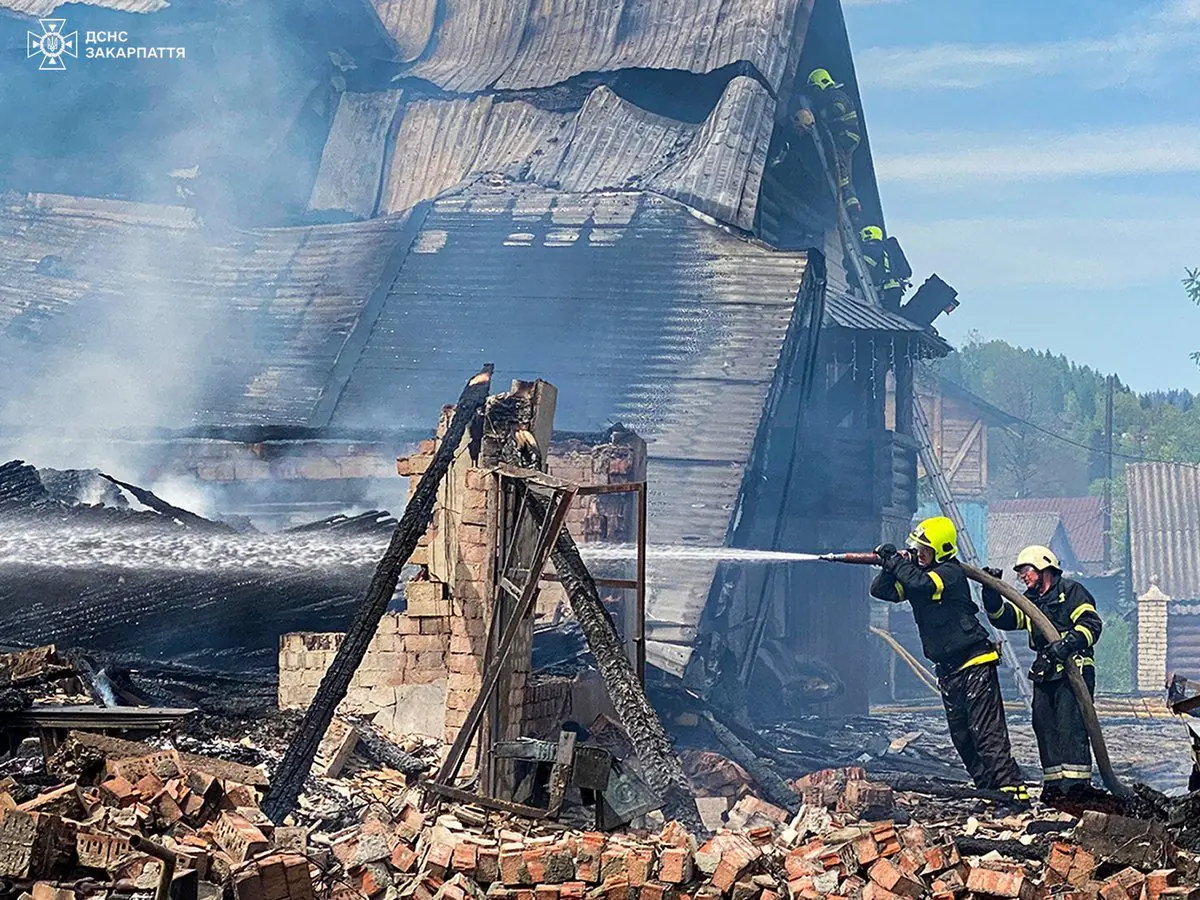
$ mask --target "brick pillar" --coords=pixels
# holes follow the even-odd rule
[[[1152,576],[1149,590],[1137,598],[1137,687],[1140,692],[1157,694],[1162,692],[1166,684],[1167,674],[1168,608],[1170,598],[1159,588],[1157,576]]]
[[[433,520],[412,561],[425,567],[421,575],[406,584],[407,617],[419,622],[419,633],[408,638],[406,644],[415,677],[422,681],[445,683],[443,740],[452,745],[480,688],[485,664],[493,592],[492,556],[495,543],[495,480],[490,474],[476,467],[467,448],[472,438],[469,432],[439,490]],[[448,426],[451,407],[444,408],[435,440],[423,442],[417,454],[397,460],[399,474],[409,476],[411,498]],[[475,755],[469,754],[461,772],[467,778],[474,773]]]

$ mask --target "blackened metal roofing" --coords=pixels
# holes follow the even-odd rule
[[[404,74],[426,79],[449,91],[474,92],[490,88],[519,89],[555,85],[578,74],[629,68],[675,69],[703,73],[737,62],[751,63],[776,90],[785,76],[791,47],[802,43],[812,5],[809,0],[646,0],[446,0],[439,16],[431,0],[373,0],[376,10],[399,46],[402,57],[415,60]]]
[[[116,418],[127,426],[286,424],[395,431],[428,429],[430,413],[460,390],[463,375],[490,361],[507,377],[549,379],[560,389],[556,426],[563,431],[594,432],[620,420],[648,441],[650,513],[656,543],[723,546],[807,266],[807,253],[777,251],[717,226],[682,203],[645,191],[568,194],[535,186],[478,184],[401,217],[345,225],[209,234],[183,209],[42,196],[0,211],[0,355],[33,376],[23,385],[8,379],[0,391],[0,422],[19,425],[34,417],[73,425],[88,404],[110,394],[122,401]],[[681,671],[708,594],[716,564],[652,565],[648,632],[650,659],[671,671]],[[861,321],[894,335],[914,332],[910,322],[842,297],[827,314],[827,325]],[[73,396],[40,403],[38,390],[65,386]]]
[[[678,202],[642,192],[566,194],[528,186],[478,186],[434,203],[392,285],[384,308],[366,338],[331,420],[339,427],[419,427],[428,414],[416,398],[454,396],[464,372],[490,360],[508,377],[548,377],[559,389],[556,428],[588,432],[620,420],[648,441],[649,522],[657,543],[723,546],[807,263],[806,253],[776,251],[712,226]],[[715,571],[715,563],[667,564],[651,561],[648,633],[650,660],[671,671],[682,671]],[[881,331],[912,333],[912,324],[879,310],[867,317]],[[848,322],[863,317],[850,297],[837,306]]]
[[[0,391],[0,421],[11,427],[34,424],[102,428],[107,423],[135,427],[185,428],[205,424],[309,424],[338,354],[403,234],[402,216],[347,225],[207,233],[186,209],[51,195],[36,195],[0,208],[0,356],[9,368]]]
[[[610,190],[649,190],[678,199],[718,220],[748,231],[753,227],[758,195],[773,125],[774,101],[758,81],[743,76],[732,79],[709,117],[700,125],[680,122],[642,110],[604,86],[593,91],[578,113],[552,112],[521,101],[497,101],[492,97],[416,100],[400,106],[397,92],[343,95],[325,151],[310,209],[343,211],[359,217],[404,211],[488,173],[577,193]],[[395,140],[381,140],[397,116]],[[382,195],[377,183],[387,160]]]
[[[389,141],[394,140],[392,128],[403,93],[396,90],[370,93],[343,93],[323,152],[320,166],[309,204],[313,210],[338,210],[364,220],[375,215]]]
[[[1129,518],[1130,558],[1132,586],[1136,594],[1144,593],[1156,576],[1161,590],[1175,600],[1200,600],[1200,469],[1193,465],[1165,463],[1137,463],[1128,465],[1125,470]]]

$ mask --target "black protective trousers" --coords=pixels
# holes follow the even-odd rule
[[[987,663],[944,675],[939,674],[938,680],[952,741],[977,788],[995,790],[1024,784],[1021,772],[1012,756],[996,663]]]
[[[1064,790],[1091,779],[1092,759],[1089,738],[1077,700],[1067,678],[1061,677],[1054,680],[1034,683],[1032,710],[1032,723],[1038,745],[1045,786],[1056,785]],[[1081,666],[1083,678],[1093,696],[1095,688],[1095,672],[1093,666]]]

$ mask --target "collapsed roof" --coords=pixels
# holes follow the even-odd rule
[[[723,0],[580,0],[570,3],[545,0],[453,0],[440,4],[432,0],[373,0],[381,20],[394,39],[400,58],[410,62],[403,74],[427,80],[445,90],[457,92],[524,89],[558,84],[584,72],[603,72],[629,68],[677,69],[700,74],[737,62],[748,62],[775,91],[785,76],[790,51],[802,44],[812,0],[752,0],[731,4]]]
[[[676,0],[571,3],[453,0],[444,4],[377,1],[375,7],[407,64],[393,87],[342,94],[309,199],[313,216],[340,224],[234,230],[205,222],[189,209],[41,194],[9,200],[0,211],[0,356],[16,361],[0,392],[0,424],[15,430],[32,424],[101,431],[115,423],[134,429],[267,424],[318,428],[427,429],[432,410],[456,394],[463,376],[487,360],[516,377],[545,377],[559,387],[558,427],[592,433],[620,420],[649,443],[650,525],[656,542],[720,547],[726,542],[773,386],[793,376],[779,367],[797,330],[797,301],[813,247],[830,255],[824,325],[833,330],[868,333],[911,357],[943,354],[948,348],[934,333],[847,292],[831,198],[804,189],[778,154],[814,9],[800,0],[683,3]],[[668,671],[683,671],[716,566],[659,564],[650,568],[648,657]],[[721,90],[699,121],[641,107],[608,85],[591,85],[576,105],[538,93],[582,74],[615,71],[717,73]],[[822,0],[830,44],[812,51],[836,61],[852,91],[852,65],[837,3]],[[855,167],[873,188],[868,146]],[[762,207],[772,191],[776,218],[765,228]],[[803,228],[780,226],[790,215],[804,218]]]

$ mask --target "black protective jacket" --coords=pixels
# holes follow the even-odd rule
[[[1101,635],[1102,623],[1091,594],[1079,583],[1059,575],[1045,594],[1039,594],[1036,587],[1026,591],[1024,595],[1044,613],[1062,636],[1073,630],[1081,634],[1087,644],[1078,654],[1078,661],[1085,665],[1091,664],[1094,654],[1094,645]],[[1049,645],[1046,639],[1034,628],[1026,615],[998,592],[985,587],[983,591],[983,602],[994,627],[1005,631],[1022,630],[1028,631],[1030,647],[1037,652]]]
[[[815,103],[817,114],[833,134],[848,133],[859,137],[860,129],[857,108],[848,94],[840,88],[831,87],[827,89],[816,92]]]
[[[871,587],[871,596],[890,602],[910,601],[925,656],[945,671],[953,671],[977,658],[996,651],[987,632],[977,617],[978,610],[972,597],[967,576],[956,558],[937,564],[929,569],[923,569],[902,554],[887,561]]]

